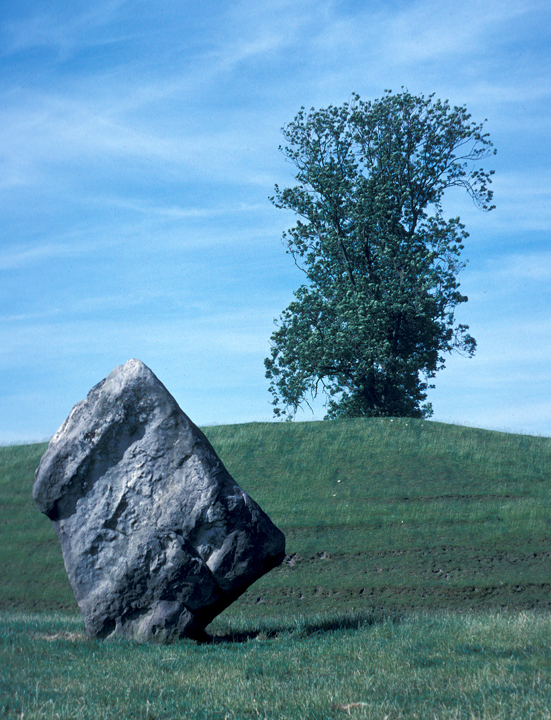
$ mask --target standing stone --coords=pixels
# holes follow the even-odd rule
[[[102,638],[118,636],[144,641],[168,642],[183,636],[201,637],[207,624],[260,577],[284,560],[285,537],[256,503],[234,481],[201,431],[191,422],[156,376],[140,360],[129,360],[92,389],[85,400],[77,404],[50,443],[37,469],[33,496],[41,511],[51,519],[60,542],[67,573],[89,635]]]

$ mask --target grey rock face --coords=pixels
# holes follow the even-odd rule
[[[256,503],[232,479],[203,433],[191,422],[156,376],[140,360],[129,360],[92,389],[85,400],[77,404],[50,443],[37,470],[33,496],[41,511],[51,519],[61,544],[66,569],[89,635],[100,637],[124,636],[143,641],[168,642],[183,636],[200,637],[207,624],[266,572],[283,561],[285,553],[285,538]]]

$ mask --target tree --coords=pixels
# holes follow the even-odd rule
[[[475,124],[465,107],[450,107],[449,102],[412,95],[404,89],[396,95],[387,90],[382,98],[368,103],[353,95],[350,104],[307,112],[303,107],[292,122],[281,130],[288,145],[279,149],[295,167],[297,186],[281,189],[276,185],[272,203],[279,208],[293,210],[299,217],[295,226],[283,234],[284,242],[298,267],[306,274],[306,281],[294,294],[295,298],[283,313],[271,338],[271,356],[264,360],[276,417],[293,417],[299,407],[323,391],[329,418],[348,416],[394,416],[427,417],[433,413],[430,404],[424,404],[430,379],[445,365],[445,354],[455,350],[472,357],[477,344],[465,325],[455,323],[455,308],[468,300],[459,290],[458,274],[465,264],[459,257],[468,234],[459,218],[444,219],[442,200],[445,191],[453,187],[463,188],[482,211],[492,210],[491,174],[477,165],[494,152],[488,134],[482,134],[483,124]]]

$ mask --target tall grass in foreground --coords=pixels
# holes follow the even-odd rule
[[[453,613],[364,616],[275,619],[253,625],[246,616],[215,622],[216,642],[202,646],[186,640],[170,646],[137,645],[126,642],[104,642],[87,639],[80,621],[73,616],[0,613],[0,716],[8,718],[102,720],[138,718],[162,720],[206,718],[213,720],[264,718],[268,720],[303,720],[351,716],[381,720],[415,719],[430,720],[541,720],[551,717],[551,616],[532,612],[498,613]]]

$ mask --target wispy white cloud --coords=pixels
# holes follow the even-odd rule
[[[3,46],[1,55],[10,55],[37,48],[47,48],[55,51],[61,56],[65,58],[83,44],[103,44],[116,41],[116,37],[98,39],[94,42],[90,40],[92,31],[102,28],[110,24],[124,5],[128,4],[128,0],[100,0],[94,3],[82,3],[77,6],[52,4],[47,7],[43,6],[30,16],[23,15],[3,22],[0,27],[3,35]]]
[[[17,366],[35,367],[38,358],[48,364],[66,360],[70,357],[83,359],[89,356],[111,358],[115,355],[144,356],[154,353],[170,353],[177,350],[177,354],[193,365],[195,374],[203,376],[215,363],[222,373],[239,374],[239,365],[244,357],[255,357],[260,372],[262,365],[262,359],[269,351],[268,331],[272,324],[271,311],[264,306],[227,312],[203,311],[199,308],[184,318],[172,313],[169,317],[152,319],[137,312],[125,318],[82,321],[64,317],[21,321],[14,328],[11,321],[0,321],[0,366],[5,370]],[[125,301],[115,296],[114,302],[122,308]],[[103,308],[109,298],[98,300]]]
[[[171,175],[216,179],[256,185],[273,179],[262,165],[262,159],[265,151],[262,125],[265,121],[261,114],[256,120],[256,131],[251,134],[245,112],[240,123],[191,126],[185,115],[179,127],[159,130],[151,120],[127,112],[124,98],[106,104],[94,98],[58,96],[51,94],[35,96],[31,104],[28,99],[0,113],[0,162],[2,169],[0,184],[3,188],[42,184],[50,187],[53,176],[59,184],[87,164],[87,172],[99,176],[113,172],[113,163],[117,163],[114,171],[122,175],[125,171],[123,163],[147,163],[148,172],[159,175],[166,171]],[[273,129],[274,143],[277,130]]]
[[[15,246],[0,248],[0,271],[12,270],[18,268],[31,264],[36,264],[54,258],[58,260],[69,258],[84,254],[86,250],[84,246],[67,243],[48,242],[24,246]]]
[[[486,271],[478,277],[481,281],[483,276],[486,281],[491,280],[493,284],[503,287],[506,292],[511,290],[512,283],[528,281],[536,283],[547,283],[551,281],[551,251],[543,250],[538,251],[516,252],[489,260]]]
[[[503,164],[507,169],[498,168],[492,182],[492,187],[496,209],[488,213],[482,212],[471,202],[462,189],[454,189],[445,197],[444,206],[446,214],[451,217],[460,216],[475,241],[478,237],[483,242],[488,235],[492,236],[511,237],[515,235],[520,239],[528,232],[548,231],[551,226],[551,173],[545,165],[527,168],[516,165],[511,156],[511,148],[504,147],[502,153],[498,151],[498,158],[503,154],[510,156]],[[488,170],[495,168],[497,163],[491,157],[485,164]],[[534,157],[529,160],[534,164]]]
[[[551,339],[540,302],[551,279],[551,259],[541,240],[551,224],[547,143],[549,43],[543,43],[543,28],[551,13],[544,0],[439,3],[435,0],[409,0],[395,3],[324,0],[238,0],[232,3],[158,6],[113,0],[72,4],[35,2],[16,12],[0,27],[0,211],[4,220],[0,248],[4,306],[0,320],[0,355],[6,395],[15,382],[29,417],[37,396],[47,408],[57,406],[52,387],[70,404],[117,364],[136,354],[191,398],[200,416],[232,421],[271,415],[262,365],[273,321],[290,299],[294,279],[279,242],[281,230],[293,223],[287,215],[273,210],[267,199],[275,183],[292,184],[291,169],[277,153],[281,128],[301,106],[339,104],[357,90],[365,99],[380,97],[385,87],[435,94],[468,107],[476,121],[486,118],[499,151],[495,187],[497,210],[487,215],[472,209],[464,196],[450,199],[450,214],[459,214],[466,223],[475,260],[464,273],[464,286],[471,299],[464,315],[480,345],[474,360],[451,360],[435,391],[457,420],[489,418],[493,424],[501,409],[517,402],[518,418],[550,383],[545,378]],[[14,399],[4,422],[14,425],[18,402]],[[546,418],[544,404],[533,414]]]
[[[551,435],[551,401],[542,390],[548,383],[551,348],[551,324],[546,320],[527,322],[523,317],[509,318],[500,325],[500,317],[495,315],[484,324],[482,320],[471,327],[479,343],[477,352],[473,359],[468,360],[454,356],[448,360],[446,369],[438,375],[435,382],[437,388],[431,392],[429,399],[433,402],[436,420],[464,423],[487,428],[547,435]],[[498,310],[496,305],[486,311]]]
[[[498,211],[495,219],[499,225],[510,229],[527,230],[548,230],[551,226],[551,172],[546,168],[533,168],[529,170],[519,169],[513,171],[498,172],[493,183]]]
[[[415,53],[430,54],[434,62],[443,51],[461,52],[467,57],[483,32],[512,19],[529,8],[493,2],[473,13],[473,2],[452,6],[418,1],[397,12],[367,9],[348,17],[339,14],[337,5],[327,2],[320,5],[305,1],[289,7],[285,2],[274,2],[253,10],[250,3],[238,3],[230,12],[222,13],[215,48],[194,58],[191,63],[144,74],[142,68],[128,64],[122,69],[87,74],[78,85],[69,84],[65,93],[57,89],[36,91],[9,90],[7,108],[0,116],[3,171],[0,177],[3,187],[51,182],[51,168],[92,162],[95,173],[105,164],[138,161],[174,172],[259,183],[269,181],[263,159],[279,139],[272,108],[235,106],[226,117],[200,116],[197,98],[208,105],[208,94],[218,90],[213,83],[232,81],[239,87],[240,76],[262,58],[282,61],[288,46],[299,47],[306,75],[297,77],[297,92],[319,67],[321,79],[331,75],[327,65],[333,53],[340,72],[345,66],[351,82],[338,77],[338,82],[350,92],[373,59],[389,71],[389,65],[415,67],[419,60]],[[103,4],[93,22],[106,22],[125,2]],[[192,113],[181,106],[187,95],[195,98]],[[77,27],[87,24],[86,14],[68,24]],[[162,126],[155,108],[164,103]],[[487,83],[486,93],[498,92],[498,87]]]
[[[482,35],[486,38],[490,37],[499,43],[502,27],[515,21],[521,16],[532,11],[533,3],[509,3],[498,0],[490,0],[482,7],[474,0],[454,4],[444,3],[433,0],[430,2],[420,1],[407,4],[401,12],[395,13],[388,12],[388,17],[383,35],[386,41],[386,59],[395,64],[415,64],[429,60],[433,61],[451,55],[469,56],[480,51]]]

